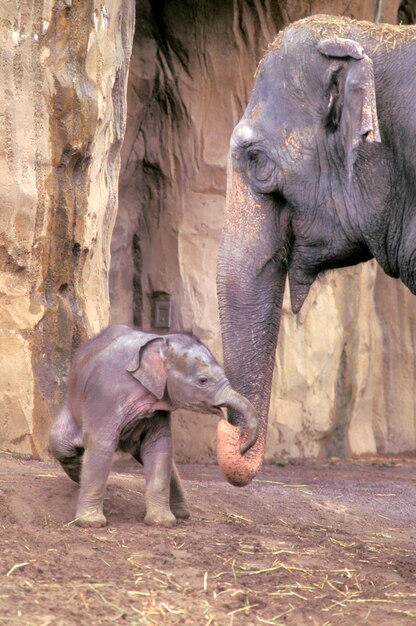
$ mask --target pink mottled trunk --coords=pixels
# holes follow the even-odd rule
[[[253,193],[245,184],[240,175],[229,167],[227,197],[226,216],[219,253],[217,280],[219,307],[223,342],[225,371],[232,387],[250,401],[259,419],[259,428],[257,441],[247,452],[243,453],[245,440],[244,421],[239,410],[229,409],[229,423],[224,420],[219,421],[217,435],[217,449],[218,461],[228,481],[237,486],[247,485],[258,472],[264,457],[271,387],[275,355],[286,276],[286,268],[278,259],[277,249],[282,233],[272,202],[265,196]]]
[[[218,424],[217,433],[217,457],[218,463],[222,470],[228,481],[235,486],[244,486],[250,483],[258,472],[262,463],[264,455],[265,443],[267,424],[263,421],[260,428],[256,444],[252,447],[244,454],[241,453],[241,447],[244,443],[244,435],[238,427],[232,425],[224,419],[221,419]]]

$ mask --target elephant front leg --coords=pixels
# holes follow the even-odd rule
[[[106,486],[111,467],[114,450],[114,446],[98,446],[92,443],[86,447],[82,469],[80,490],[76,514],[75,522],[78,526],[99,528],[107,525],[107,520],[103,512],[103,503]]]
[[[162,412],[152,418],[152,424],[141,445],[140,454],[144,468],[146,484],[145,498],[146,514],[144,520],[145,524],[171,527],[176,524],[176,519],[170,508],[171,483],[173,466],[172,455],[172,440],[170,426],[170,415]]]
[[[190,515],[189,509],[187,503],[185,494],[179,475],[177,468],[174,462],[172,464],[172,470],[170,490],[170,507],[177,520],[178,519],[188,519]]]

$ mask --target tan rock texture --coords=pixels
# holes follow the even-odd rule
[[[295,0],[276,2],[167,2],[159,13],[148,0],[138,0],[138,15],[128,88],[128,116],[120,182],[120,206],[113,239],[110,283],[112,320],[152,326],[151,304],[153,291],[170,292],[173,306],[172,329],[190,329],[207,342],[215,354],[221,354],[215,285],[216,256],[224,209],[225,169],[230,135],[246,104],[257,64],[276,32],[287,23],[313,13],[342,14],[360,19],[396,22],[400,1]],[[416,301],[402,285],[387,278],[373,262],[359,267],[335,272],[318,281],[299,316],[293,316],[287,303],[282,325],[278,350],[267,446],[267,459],[353,453],[398,452],[413,449],[416,445],[414,351],[412,337],[416,321]],[[176,419],[176,450],[180,461],[215,461],[215,418],[182,412]],[[406,17],[402,6],[401,19]]]
[[[121,145],[125,125],[127,72],[134,29],[134,3],[121,0],[110,0],[104,4],[90,0],[2,2],[0,6],[0,181],[0,347],[0,449],[45,456],[48,429],[63,393],[71,350],[84,338],[108,322],[108,273],[111,233],[117,210],[117,187]]]

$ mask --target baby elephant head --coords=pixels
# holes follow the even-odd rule
[[[160,400],[163,398],[168,399],[174,408],[182,408],[207,413],[213,413],[224,417],[220,407],[232,408],[241,415],[243,423],[238,424],[244,442],[241,448],[242,455],[253,446],[258,436],[258,420],[251,403],[232,388],[222,369],[206,346],[191,335],[180,333],[175,333],[164,336],[149,335],[147,343],[142,345],[130,364],[127,368],[133,375],[139,381]]]

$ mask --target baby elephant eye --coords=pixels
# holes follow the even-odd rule
[[[199,376],[198,378],[198,382],[200,385],[204,385],[208,382],[208,378],[205,376]]]

